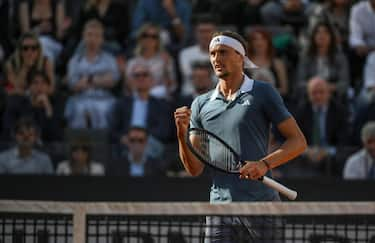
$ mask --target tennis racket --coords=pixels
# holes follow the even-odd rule
[[[193,154],[198,159],[205,164],[209,166],[224,172],[234,174],[239,174],[239,170],[245,163],[235,151],[232,147],[231,147],[219,137],[207,130],[198,128],[189,128],[186,137],[186,142],[188,147]],[[297,192],[288,188],[276,181],[266,176],[263,176],[257,179],[261,181],[266,185],[282,194],[291,200],[295,200],[297,196]]]

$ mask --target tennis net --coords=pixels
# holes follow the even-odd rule
[[[52,218],[58,217],[58,212],[62,213],[61,217],[71,214],[73,218],[73,242],[105,243],[131,243],[141,242],[150,243],[154,242],[177,243],[199,243],[213,236],[217,229],[227,234],[231,242],[271,242],[341,243],[358,242],[375,243],[375,202],[265,202],[220,204],[214,205],[196,202],[155,203],[94,203],[48,202],[0,201],[0,218],[4,215],[24,213],[26,217],[37,213],[50,214]],[[6,221],[0,221],[0,238],[2,229],[7,228]],[[7,241],[2,237],[0,242],[15,242]],[[67,241],[55,241],[58,242],[72,242],[69,238]]]

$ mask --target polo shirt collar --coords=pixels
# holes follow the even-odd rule
[[[239,94],[247,92],[249,92],[253,89],[254,81],[254,80],[249,78],[248,76],[244,74],[244,80],[240,88],[236,93]],[[219,88],[219,84],[217,84],[215,89],[212,94],[210,98],[210,102],[211,101],[215,100],[218,96],[220,92]]]

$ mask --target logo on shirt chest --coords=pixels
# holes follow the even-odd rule
[[[253,99],[255,98],[251,95],[245,95],[238,100],[238,104],[239,104],[243,106],[249,106],[253,104]]]

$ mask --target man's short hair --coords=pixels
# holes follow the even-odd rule
[[[361,138],[363,142],[364,142],[371,138],[375,138],[375,121],[370,121],[366,123],[361,130]]]
[[[95,18],[91,18],[93,19],[89,19],[84,25],[84,30],[91,28],[94,28],[102,30],[104,33],[104,27],[103,23],[99,20]]]
[[[133,125],[129,127],[128,132],[129,133],[131,131],[139,131],[143,132],[147,137],[149,133],[148,134],[148,129],[146,127],[137,125]]]
[[[15,134],[16,134],[21,131],[22,131],[22,129],[26,128],[28,129],[33,128],[37,130],[38,130],[38,126],[33,118],[28,116],[22,116],[24,117],[20,117],[16,122],[15,127],[14,125],[14,130]]]
[[[51,81],[46,72],[42,70],[33,69],[28,73],[27,78],[27,85],[28,87],[33,83],[35,78],[38,77],[42,77],[43,81],[47,83],[49,85],[51,85]]]
[[[199,25],[200,24],[211,24],[216,25],[216,21],[213,15],[212,14],[204,13],[202,14],[200,14],[194,15],[192,19],[195,26]]]

